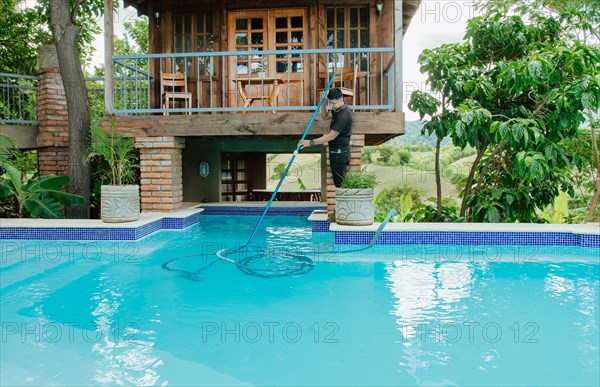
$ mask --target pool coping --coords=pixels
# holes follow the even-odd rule
[[[176,230],[186,228],[200,221],[200,215],[262,215],[266,206],[267,202],[247,203],[237,205],[228,202],[218,203],[191,203],[184,203],[184,207],[171,213],[149,212],[140,213],[140,219],[136,221],[119,223],[105,223],[97,219],[28,219],[0,218],[0,240],[64,240],[135,241],[161,230]],[[309,216],[313,211],[324,208],[325,203],[301,202],[274,202],[267,212],[268,215],[291,215],[305,217]]]
[[[507,245],[550,245],[591,247],[600,248],[600,227],[599,223],[579,224],[542,224],[506,223],[387,223],[375,243],[380,244],[448,244],[469,245],[478,244]],[[311,214],[308,219],[311,223],[313,232],[322,233],[334,233],[335,244],[366,244],[370,243],[381,223],[376,223],[366,226],[347,226],[329,222],[326,214],[318,211]]]
[[[205,204],[191,203],[187,206],[173,213],[142,213],[138,221],[122,223],[104,223],[98,220],[32,219],[12,219],[0,218],[0,240],[25,240],[30,239],[51,240],[138,240],[160,230],[174,230],[183,229],[199,222],[201,215],[261,215],[267,203],[245,203],[241,206],[230,203],[217,203]],[[378,237],[376,244],[447,244],[470,245],[474,244],[549,245],[576,246],[600,248],[600,226],[596,223],[574,225],[569,224],[479,223],[388,223]],[[278,203],[269,208],[268,215],[283,215],[308,216],[314,234],[333,233],[335,244],[369,244],[381,223],[375,223],[368,226],[346,226],[328,222],[326,211],[322,209],[323,205],[300,203]]]
[[[0,218],[0,240],[12,239],[17,240],[30,239],[49,240],[138,240],[160,230],[174,230],[183,229],[199,222],[200,215],[204,210],[200,208],[185,208],[173,213],[141,213],[138,221],[119,223],[105,223],[100,220],[92,219],[14,219]]]

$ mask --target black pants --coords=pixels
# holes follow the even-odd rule
[[[330,149],[329,156],[330,160],[330,164],[333,177],[334,185],[339,188],[344,177],[348,169],[350,162],[351,156],[349,146],[348,148],[336,149],[337,148]]]

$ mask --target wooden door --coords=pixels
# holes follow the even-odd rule
[[[278,106],[291,106],[308,105],[310,102],[310,87],[308,74],[310,69],[311,58],[307,55],[294,54],[288,55],[276,55],[275,66],[276,75],[282,77],[285,84],[279,94]],[[300,50],[308,48],[306,42],[308,41],[307,30],[308,17],[306,9],[280,9],[272,11],[273,19],[274,50]]]
[[[228,15],[229,51],[252,51],[253,55],[232,57],[228,63],[228,72],[230,81],[229,106],[242,106],[241,99],[237,93],[236,86],[233,80],[240,78],[258,78],[262,76],[269,78],[276,78],[281,80],[277,102],[277,106],[296,106],[308,104],[310,100],[309,89],[309,72],[308,57],[303,57],[299,54],[289,55],[262,55],[260,51],[271,50],[299,50],[307,48],[307,26],[308,18],[306,9],[275,9],[271,10],[242,10],[230,11]]]

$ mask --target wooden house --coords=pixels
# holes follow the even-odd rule
[[[259,200],[267,187],[266,154],[292,153],[320,101],[326,86],[335,72],[334,86],[343,86],[348,92],[345,100],[353,109],[353,167],[360,167],[360,148],[364,145],[377,145],[404,132],[404,115],[402,111],[402,37],[421,0],[283,0],[278,2],[257,0],[230,1],[208,0],[125,0],[125,5],[134,7],[149,18],[149,55],[114,56],[115,76],[114,113],[118,117],[112,123],[119,132],[133,136],[142,152],[142,208],[147,209],[169,209],[168,204],[153,197],[160,192],[172,192],[172,209],[181,201],[236,201]],[[306,149],[321,154],[321,195],[289,197],[293,199],[325,199],[327,195],[327,159],[324,146]],[[314,138],[327,131],[330,120],[317,117],[307,138]],[[174,169],[167,173],[156,168],[165,157],[172,157]],[[112,124],[105,118],[105,130]],[[134,99],[130,92],[134,88],[137,92]]]

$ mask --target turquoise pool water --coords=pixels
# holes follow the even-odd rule
[[[182,231],[162,231],[139,242],[0,241],[0,282],[1,310],[0,385],[115,385],[119,384],[307,386],[440,385],[597,385],[600,379],[599,323],[600,283],[598,249],[531,246],[378,246],[361,253],[333,254],[353,247],[332,247],[332,236],[312,236],[307,220],[289,216],[267,217],[253,248],[271,254],[281,251],[319,250],[313,270],[303,276],[268,279],[247,275],[228,262],[214,260],[213,252],[245,243],[258,217],[242,216],[203,216],[200,224]],[[162,269],[163,262],[203,251],[209,255],[177,259],[170,264],[173,269],[196,273],[194,282],[180,273]]]

